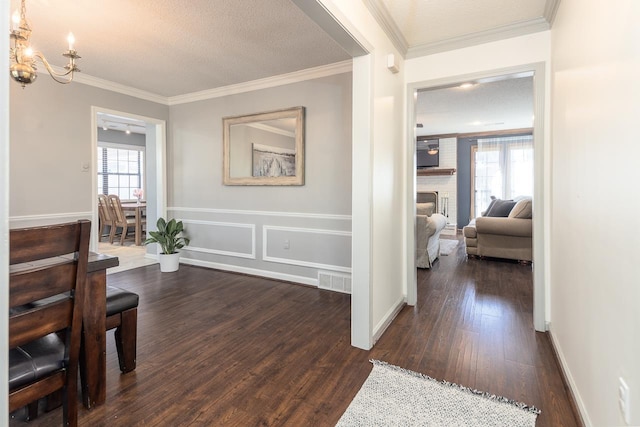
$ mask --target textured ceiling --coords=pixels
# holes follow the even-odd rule
[[[168,98],[227,86],[348,60],[351,56],[344,50],[295,4],[296,0],[27,0],[27,16],[33,28],[32,42],[54,65],[61,66],[66,62],[60,55],[66,48],[66,34],[72,30],[77,41],[75,46],[82,58],[79,62],[82,74]],[[428,53],[435,45],[438,51],[460,47],[460,40],[469,45],[487,40],[487,34],[496,39],[549,28],[559,0],[342,0],[347,1],[363,1],[402,53],[408,57]],[[511,118],[515,115],[530,118],[531,89],[522,87],[524,78],[490,85],[484,84],[463,92],[452,89],[424,92],[419,95],[418,121],[425,125],[420,134],[485,131],[495,128],[491,123],[505,123],[505,127],[526,127],[531,125]],[[510,90],[526,95],[519,101],[510,100],[506,94]],[[453,119],[458,124],[480,122],[469,129],[449,126]],[[17,9],[20,0],[11,0],[11,11]],[[476,116],[482,110],[486,116]],[[498,106],[507,107],[498,112]]]
[[[350,56],[294,4],[289,0],[192,0],[186,1],[162,0],[27,0],[27,15],[32,27],[32,43],[54,65],[62,66],[66,61],[59,55],[67,48],[66,35],[71,30],[77,41],[75,46],[82,58],[78,64],[84,74],[167,97],[185,94],[239,83],[347,60]],[[18,9],[18,0],[11,0],[12,10]]]
[[[495,81],[477,83],[465,88],[458,86],[440,89],[426,90],[418,92],[416,107],[416,113],[417,123],[421,123],[423,127],[417,129],[417,135],[437,135],[455,133],[476,133],[506,129],[528,128],[533,126],[533,78],[529,76],[506,76]]]

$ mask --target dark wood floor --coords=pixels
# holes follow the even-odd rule
[[[108,276],[108,283],[135,291],[140,296],[137,370],[120,375],[112,332],[108,332],[107,404],[91,411],[80,408],[80,426],[280,426],[334,426],[372,369],[369,359],[377,359],[425,374],[534,405],[542,410],[536,426],[577,426],[547,335],[532,331],[532,268],[507,262],[466,259],[461,244],[456,253],[438,260],[432,270],[418,270],[418,306],[405,307],[371,352],[350,347],[350,296],[276,281],[183,265],[177,273],[160,273],[157,264]],[[59,408],[27,424],[34,427],[58,425],[62,416]],[[10,426],[24,426],[17,413]]]

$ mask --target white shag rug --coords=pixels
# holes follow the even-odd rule
[[[371,360],[374,366],[371,373],[337,424],[337,427],[366,426],[456,426],[534,427],[540,410],[502,397],[484,393],[451,383],[438,381],[428,376],[379,361]]]
[[[444,255],[445,256],[449,255],[454,252],[457,247],[459,242],[458,240],[444,239],[440,239],[440,255]]]

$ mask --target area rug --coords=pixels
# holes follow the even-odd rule
[[[440,239],[440,255],[448,256],[449,255],[454,252],[458,245],[458,240],[444,239]]]
[[[503,397],[492,395],[444,381],[440,382],[428,376],[376,360],[372,360],[373,370],[337,424],[337,427],[358,426],[483,426],[534,427],[539,410]]]

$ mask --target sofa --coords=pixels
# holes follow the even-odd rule
[[[463,233],[467,256],[490,257],[532,262],[532,199],[528,197],[519,197],[512,200],[494,199],[482,216],[476,218],[463,228]]]
[[[434,213],[435,207],[435,203],[416,203],[416,264],[418,268],[431,268],[434,261],[439,257],[440,247],[440,242],[439,238],[440,234],[446,225],[446,217],[438,213]]]

